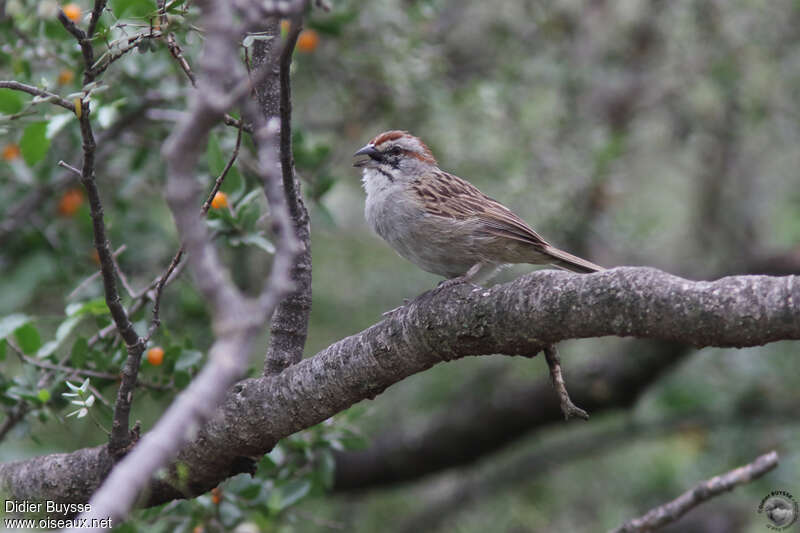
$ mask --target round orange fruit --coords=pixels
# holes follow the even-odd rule
[[[63,69],[58,73],[57,81],[59,85],[66,85],[72,82],[75,76],[73,70]]]
[[[300,52],[307,53],[313,52],[318,46],[320,39],[319,35],[314,29],[307,29],[300,32],[297,42],[297,48]]]
[[[76,188],[72,188],[64,192],[59,201],[58,206],[58,213],[63,216],[68,217],[75,214],[83,203],[83,194],[81,190]]]
[[[147,362],[154,366],[158,366],[162,364],[164,357],[164,349],[160,347],[154,347],[147,351]]]
[[[2,154],[3,160],[10,161],[19,157],[20,155],[20,149],[18,145],[14,143],[8,143],[3,149]]]
[[[67,17],[74,22],[78,22],[80,19],[82,13],[80,7],[74,3],[70,3],[63,6],[62,10]]]
[[[228,201],[227,196],[224,192],[218,191],[215,195],[212,200],[211,207],[215,209],[220,209],[228,206]]]

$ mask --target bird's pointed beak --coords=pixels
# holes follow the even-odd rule
[[[368,144],[360,149],[354,153],[354,157],[363,155],[370,156],[366,159],[362,159],[355,162],[353,166],[360,167],[369,166],[369,162],[370,163],[379,159],[380,153],[372,144]]]

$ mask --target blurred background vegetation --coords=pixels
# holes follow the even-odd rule
[[[405,129],[427,141],[443,168],[465,178],[518,213],[554,244],[607,266],[648,265],[697,280],[737,273],[795,271],[800,258],[800,3],[795,0],[633,0],[464,2],[456,0],[335,0],[330,11],[311,10],[293,64],[295,157],[312,217],[313,301],[307,356],[380,320],[381,313],[433,286],[439,280],[404,261],[365,227],[359,172],[351,167],[353,152],[382,130]],[[544,382],[546,365],[536,360],[502,357],[466,359],[433,368],[286,442],[263,463],[258,486],[239,477],[221,486],[218,494],[137,513],[126,528],[229,529],[244,524],[280,532],[331,531],[603,531],[673,497],[697,482],[778,448],[782,465],[766,477],[696,510],[672,531],[756,532],[765,528],[756,506],[770,490],[788,490],[800,498],[800,429],[793,414],[800,402],[795,342],[744,350],[707,349],[678,355],[629,405],[596,413],[588,424],[559,422],[539,426],[476,460],[402,484],[345,492],[334,488],[336,450],[368,447],[383,435],[425,438],[428,422],[501,391]],[[113,340],[88,342],[108,322],[98,278],[82,284],[96,269],[87,203],[73,175],[55,165],[60,160],[80,165],[80,135],[73,114],[0,88],[0,199],[0,328],[0,332],[34,358],[116,374],[125,349]],[[193,89],[160,39],[144,39],[145,44],[111,64],[92,99],[99,154],[97,176],[113,247],[126,246],[117,261],[136,291],[164,271],[179,244],[163,193],[165,166],[159,150]],[[45,370],[22,359],[0,340],[4,421],[15,420],[0,445],[0,461],[101,444],[106,436],[90,418],[68,418],[65,379],[79,384],[84,378],[60,371],[43,383]],[[40,86],[69,98],[81,89],[80,52],[54,16],[57,2],[0,1],[0,77]],[[151,344],[165,348],[164,364],[143,364],[143,378],[168,390],[140,389],[133,412],[147,430],[201,363],[210,338],[205,307],[186,273],[165,292],[162,326]],[[225,181],[231,209],[212,209],[209,221],[241,287],[256,290],[269,270],[269,235],[255,181],[240,167]],[[156,7],[150,0],[111,0],[94,46],[115,51],[125,37],[149,31]],[[613,354],[635,362],[640,345],[617,339],[591,339],[561,346],[568,382],[571,369],[592,367]],[[192,66],[201,58],[202,30],[194,25],[197,9],[180,0],[171,4],[170,25]],[[236,128],[218,126],[197,179],[210,186],[234,147]],[[114,401],[115,381],[92,378],[98,396]],[[99,400],[91,409],[100,426],[109,424],[110,410]],[[151,316],[147,306],[134,315],[142,332]],[[490,433],[508,421],[476,418]],[[531,270],[524,266],[504,271],[498,282]],[[252,355],[252,372],[259,375],[264,351]],[[91,3],[79,1],[83,25]]]

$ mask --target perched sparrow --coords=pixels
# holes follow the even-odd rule
[[[363,183],[366,193],[365,215],[370,226],[402,256],[426,271],[459,281],[466,281],[491,272],[501,265],[511,263],[551,264],[571,271],[585,273],[604,270],[599,266],[551,246],[525,222],[503,205],[484,194],[465,180],[441,170],[428,147],[419,139],[404,131],[387,131],[379,135],[353,155],[369,157],[355,162],[354,166],[363,168]]]

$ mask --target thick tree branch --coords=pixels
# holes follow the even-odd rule
[[[215,486],[222,480],[242,470],[242,458],[257,456],[271,449],[278,440],[320,422],[359,401],[377,395],[392,384],[443,361],[479,354],[531,355],[547,345],[566,339],[612,335],[656,338],[700,346],[755,346],[779,340],[800,340],[800,277],[736,276],[712,282],[692,282],[649,268],[618,268],[588,276],[548,270],[531,273],[509,283],[485,289],[464,285],[424,296],[365,331],[342,340],[277,375],[240,381],[229,393],[216,415],[177,456],[190,473],[181,490],[165,482],[151,482],[148,504],[197,495]],[[64,492],[33,475],[43,457],[0,466],[0,482],[13,498],[63,499]],[[72,483],[82,482],[87,492],[71,492],[71,501],[82,501],[91,493],[97,472],[63,469],[63,475],[77,477]],[[556,400],[548,389],[555,413],[559,417]],[[103,447],[80,452],[101,454]],[[572,386],[578,401],[586,403]],[[136,454],[150,433],[131,454]]]
[[[699,484],[675,499],[651,510],[641,517],[629,520],[622,526],[612,531],[612,533],[642,533],[656,530],[678,519],[696,506],[737,486],[748,483],[762,476],[777,466],[778,462],[778,453],[772,451],[757,458],[752,462],[721,475],[712,478]]]
[[[367,449],[337,453],[334,486],[337,491],[364,490],[374,487],[406,482],[446,469],[471,463],[488,454],[493,453],[537,429],[562,422],[563,417],[559,402],[548,379],[540,379],[534,383],[496,386],[488,396],[471,394],[460,396],[452,403],[459,408],[444,408],[425,423],[424,427],[411,431],[401,426],[380,434]],[[596,357],[570,370],[570,387],[577,403],[595,414],[631,406],[652,384],[686,357],[692,350],[688,346],[671,342],[630,340],[624,348]]]
[[[435,472],[473,462],[486,455],[495,452],[535,430],[559,423],[558,407],[547,380],[539,380],[530,384],[506,383],[495,384],[489,397],[475,395],[471,390],[457,396],[430,418],[422,428],[408,429],[400,422],[378,435],[367,449],[336,453],[335,490],[365,490],[371,487],[411,481]],[[572,365],[569,374],[570,387],[580,405],[597,414],[610,410],[628,408],[663,375],[695,351],[691,347],[678,343],[655,340],[631,340],[611,352],[598,355],[578,366]],[[747,269],[747,273],[780,276],[800,273],[800,253],[795,249],[755,259]]]
[[[280,116],[280,150],[283,188],[295,231],[302,248],[292,267],[290,275],[295,288],[277,307],[272,318],[270,343],[266,352],[264,374],[278,373],[301,360],[307,336],[312,297],[311,292],[312,271],[310,239],[310,220],[301,196],[295,172],[291,138],[291,89],[290,70],[293,51],[302,27],[302,16],[292,18],[291,26],[279,64],[279,111],[265,106],[262,110],[269,120],[278,111]],[[266,98],[266,92],[274,81],[262,83],[257,89],[257,94],[264,95],[261,100],[274,104],[274,99]],[[254,61],[258,64],[263,63],[265,47],[259,46],[254,53]]]

